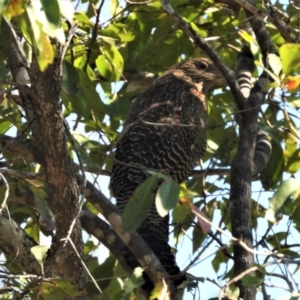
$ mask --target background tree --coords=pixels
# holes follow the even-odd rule
[[[172,65],[190,57],[209,56],[225,75],[230,88],[214,94],[208,101],[209,120],[207,153],[203,160],[203,171],[199,167],[184,185],[180,186],[179,198],[194,206],[173,201],[170,205],[177,257],[183,263],[191,282],[184,293],[184,299],[220,297],[251,299],[277,299],[272,287],[282,287],[276,293],[284,293],[293,299],[299,296],[298,276],[300,219],[298,170],[300,162],[298,133],[299,38],[299,3],[295,1],[214,1],[172,1],[173,12],[167,1],[75,1],[19,1],[1,1],[0,64],[1,91],[0,126],[2,151],[1,164],[1,187],[0,248],[5,257],[1,265],[2,293],[4,298],[29,299],[116,299],[140,296],[138,289],[142,273],[137,269],[128,280],[125,275],[132,272],[124,262],[120,247],[123,240],[140,260],[156,287],[154,296],[159,297],[168,288],[174,300],[179,297],[159,262],[151,255],[151,262],[142,259],[150,250],[130,227],[124,232],[114,206],[103,193],[107,190],[107,182],[102,176],[110,177],[113,149],[133,99],[160,74]],[[242,172],[229,178],[231,163],[236,154],[254,150],[247,144],[256,130],[245,135],[245,126],[241,125],[239,141],[235,118],[240,96],[233,74],[227,70],[234,66],[238,52],[246,41],[250,44],[258,69],[254,74],[257,78],[263,67],[271,67],[272,71],[266,71],[274,81],[269,87],[266,100],[259,108],[259,127],[268,132],[272,142],[273,151],[267,167],[255,181],[251,200],[244,196],[233,199],[234,189],[243,190],[243,175],[247,178],[245,186],[249,194],[251,176],[250,172]],[[222,232],[214,227],[207,236],[199,227],[200,221],[193,216],[200,211],[204,212]],[[94,252],[98,246],[91,241],[92,234],[111,251],[103,263],[99,264]],[[244,247],[245,227],[252,229],[254,252]],[[39,246],[41,233],[52,237],[50,249]],[[241,273],[233,265],[238,259],[246,261]],[[203,261],[209,255],[213,258],[209,263],[210,273]],[[282,72],[279,77],[280,65],[274,50],[278,51],[282,64]],[[214,294],[202,294],[209,286],[214,288]],[[251,205],[248,217],[242,204]],[[173,199],[172,195],[164,194],[163,201]],[[240,200],[246,200],[232,209],[230,203],[238,204]],[[237,240],[227,235],[238,232]],[[97,216],[100,211],[109,224]],[[244,250],[240,256],[232,247]],[[244,165],[233,163],[235,170]],[[231,182],[231,202],[228,196]],[[78,217],[85,231],[83,235]],[[99,280],[96,285],[91,278]],[[256,116],[251,122],[256,125]]]

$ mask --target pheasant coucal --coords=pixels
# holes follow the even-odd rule
[[[149,88],[136,98],[130,111],[122,133],[116,147],[115,158],[112,170],[111,188],[116,199],[119,210],[123,212],[127,202],[138,186],[150,176],[146,169],[156,170],[170,176],[179,183],[183,182],[190,174],[194,167],[205,153],[206,145],[206,94],[214,88],[220,87],[226,82],[215,65],[209,60],[205,58],[196,58],[173,66],[154,82]],[[180,286],[185,280],[185,276],[179,276],[180,270],[176,263],[175,258],[168,243],[169,235],[169,215],[162,218],[157,212],[154,201],[153,202],[149,214],[137,231],[144,239],[161,262],[170,276],[174,279],[175,286]],[[134,268],[140,265],[128,249],[125,252],[125,257],[129,265]],[[142,288],[151,291],[153,285],[145,274],[145,283]]]

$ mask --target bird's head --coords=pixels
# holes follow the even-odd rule
[[[226,82],[222,74],[219,70],[209,59],[205,58],[193,58],[195,59],[188,60],[179,64],[175,65],[169,69],[176,77],[181,78],[188,83],[199,84],[199,88],[206,94],[214,89],[225,86]]]

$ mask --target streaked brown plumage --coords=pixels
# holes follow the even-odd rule
[[[205,132],[206,118],[206,101],[205,96],[211,89],[224,85],[224,80],[220,72],[207,58],[196,58],[171,67],[144,92],[136,99],[132,107],[117,145],[115,156],[116,160],[113,165],[111,181],[111,187],[119,208],[122,213],[128,200],[138,186],[149,177],[147,169],[155,169],[170,176],[179,183],[183,182],[189,175],[194,167],[205,152],[206,144]],[[174,256],[168,243],[169,232],[168,228],[169,216],[163,218],[159,216],[153,203],[147,218],[140,227],[138,231],[156,255],[170,275],[177,275],[180,271],[176,264]],[[128,250],[125,255],[128,262],[133,268],[139,266],[137,261]],[[180,278],[175,278],[174,282],[178,287],[185,278],[181,276]],[[151,290],[153,286],[150,281],[146,281],[143,288]]]

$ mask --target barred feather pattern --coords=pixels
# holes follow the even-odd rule
[[[170,176],[179,183],[183,182],[189,175],[194,167],[205,152],[206,144],[205,130],[206,120],[206,103],[205,99],[206,93],[212,89],[224,85],[224,78],[219,71],[207,58],[197,58],[174,66],[169,69],[135,100],[116,146],[115,158],[112,170],[111,188],[116,199],[119,210],[123,211],[130,197],[138,186],[149,177],[147,170],[153,169]],[[169,216],[162,218],[157,212],[154,201],[148,215],[138,230],[141,235],[161,262],[170,276],[174,277],[174,286],[180,286],[185,280],[185,276],[180,275],[180,270],[176,263],[175,258],[168,243],[169,233]],[[126,248],[125,257],[129,265],[134,268],[139,265],[134,256]],[[144,289],[151,290],[153,286],[149,279],[144,275],[145,280]]]

